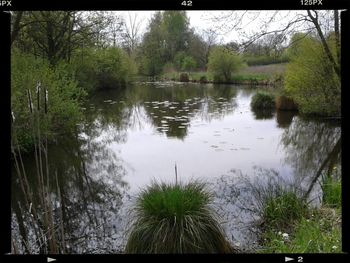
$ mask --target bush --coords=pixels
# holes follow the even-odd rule
[[[33,145],[33,126],[32,115],[29,111],[27,90],[31,92],[33,104],[33,108],[37,109],[37,98],[36,91],[37,83],[41,82],[40,102],[41,110],[37,117],[40,121],[40,129],[43,135],[48,135],[50,139],[54,134],[65,132],[74,128],[81,115],[79,102],[83,99],[86,94],[77,84],[74,78],[74,72],[68,65],[61,63],[54,68],[50,68],[48,61],[44,59],[35,58],[34,56],[13,50],[11,56],[11,109],[15,117],[15,121],[12,127],[12,133],[16,135],[20,148],[29,150]],[[45,93],[44,89],[48,89],[48,113],[43,118],[43,104]]]
[[[181,73],[180,76],[180,82],[189,82],[189,75],[186,73]]]
[[[78,55],[73,62],[76,69],[76,76],[81,86],[88,87],[88,90],[93,90],[107,88],[116,88],[122,86],[131,81],[136,73],[136,67],[134,63],[122,49],[112,47],[111,48],[95,50],[91,49],[84,52],[84,54]]]
[[[187,56],[183,59],[182,64],[181,70],[185,70],[189,71],[194,69],[195,67],[196,69],[196,61],[191,57],[189,56]]]
[[[205,190],[205,184],[196,182],[185,184],[179,184],[171,185],[154,183],[149,187],[142,191],[138,198],[135,210],[135,220],[132,225],[130,235],[125,249],[126,253],[227,253],[233,251],[226,239],[213,211],[209,205],[212,198],[210,193]]]
[[[214,78],[214,81],[219,82],[225,81],[226,82],[230,82],[232,79],[232,74],[242,68],[244,64],[240,56],[239,56],[234,52],[230,50],[226,49],[222,47],[218,47],[213,49],[210,53],[208,60],[208,71],[212,73]]]
[[[258,91],[253,97],[251,103],[251,107],[254,109],[273,109],[275,106],[275,99],[273,94],[263,91]]]
[[[199,80],[200,83],[207,83],[208,81],[207,77],[204,75],[205,76],[201,76]]]

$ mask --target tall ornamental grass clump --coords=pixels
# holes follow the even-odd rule
[[[229,253],[234,251],[226,240],[222,229],[213,210],[210,206],[212,198],[211,194],[206,190],[204,184],[196,181],[185,184],[169,184],[152,182],[152,185],[143,190],[139,196],[135,208],[135,220],[132,225],[130,230],[130,234],[125,251],[127,253]]]

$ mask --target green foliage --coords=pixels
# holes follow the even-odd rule
[[[341,239],[340,218],[330,210],[315,210],[310,218],[303,217],[296,225],[293,232],[289,234],[289,238],[284,238],[282,235],[282,231],[278,231],[278,228],[272,231],[268,232],[265,236],[267,242],[264,245],[265,249],[260,252],[267,253],[341,253]]]
[[[175,65],[177,70],[182,70],[182,67],[185,56],[186,58],[186,53],[184,51],[180,51],[179,53],[178,51],[174,58],[174,65]]]
[[[163,67],[166,63],[173,62],[178,69],[182,69],[182,57],[186,49],[186,44],[189,40],[190,33],[188,19],[185,11],[167,11],[163,12],[157,12],[152,18],[147,31],[144,37],[141,48],[142,52],[141,65],[141,73],[146,75],[153,76],[161,74]],[[181,54],[176,59],[175,58],[177,54]]]
[[[180,81],[183,82],[189,82],[189,75],[186,73],[181,73],[180,76]]]
[[[323,180],[322,184],[323,198],[323,204],[324,204],[331,207],[338,208],[340,209],[342,204],[341,191],[341,181],[333,178],[330,176],[328,176]]]
[[[214,77],[214,81],[220,82],[222,81],[229,82],[232,78],[232,74],[242,68],[244,64],[241,58],[234,52],[229,50],[222,47],[217,47],[210,52],[208,66],[208,70],[212,73]]]
[[[199,80],[200,83],[204,83],[208,82],[208,80],[206,76],[204,75],[202,75]]]
[[[193,70],[196,66],[196,62],[193,57],[186,55],[186,53],[182,51],[177,53],[174,59],[174,63],[176,66],[177,70],[184,70],[188,71]]]
[[[89,49],[76,56],[73,63],[76,69],[76,77],[80,83],[80,85],[88,90],[93,90],[107,88],[117,88],[126,84],[126,83],[131,81],[136,73],[136,67],[134,63],[131,59],[125,52],[118,48],[110,47],[110,48],[94,50],[93,49]]]
[[[132,226],[129,238],[126,247],[126,253],[221,253],[232,252],[232,249],[225,239],[221,228],[212,209],[209,205],[212,199],[211,195],[205,188],[204,184],[196,182],[185,184],[168,185],[164,183],[154,183],[149,187],[142,191],[138,198],[135,210],[135,221]]]
[[[273,94],[265,91],[258,91],[253,97],[251,103],[251,107],[254,109],[273,109],[275,106],[275,98]]]
[[[297,104],[301,112],[308,114],[314,114],[330,116],[336,116],[340,115],[341,105],[341,99],[340,80],[335,72],[333,67],[326,55],[320,41],[315,38],[309,37],[303,37],[294,48],[291,57],[291,61],[287,67],[285,78],[285,85],[286,95],[290,96]],[[333,53],[336,53],[335,43],[330,40],[328,41]]]
[[[41,132],[50,136],[58,131],[63,132],[74,128],[76,123],[81,116],[79,103],[86,94],[82,89],[78,87],[77,83],[74,79],[74,72],[66,65],[59,63],[55,69],[50,68],[48,60],[38,59],[33,56],[13,50],[11,55],[11,109],[15,116],[15,120],[12,132],[16,134],[21,147],[28,149],[33,145],[33,125],[32,116],[29,111],[27,90],[31,91],[33,106],[36,110],[37,106],[36,86],[39,81],[41,83],[40,104],[41,109],[43,109],[44,88],[48,89],[48,114],[44,117],[39,115]]]
[[[182,70],[188,70],[186,71],[193,70],[196,66],[196,62],[192,57],[188,56],[186,56],[183,61],[182,64]]]
[[[300,221],[303,216],[307,215],[308,211],[308,207],[306,201],[300,197],[293,191],[281,191],[280,194],[268,196],[264,201],[264,207],[262,212],[262,216],[264,223],[268,228],[278,229],[289,229],[295,221]]]

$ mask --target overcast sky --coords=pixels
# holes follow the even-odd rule
[[[241,11],[186,11],[190,21],[190,26],[194,28],[197,33],[199,33],[204,30],[212,29],[219,34],[218,40],[222,43],[226,43],[232,41],[241,42],[244,38],[244,33],[250,35],[264,29],[262,26],[264,21],[268,20],[271,16],[275,18],[269,23],[269,28],[264,28],[267,30],[274,30],[286,24],[294,17],[298,14],[306,14],[306,10],[302,10],[298,11],[274,11],[248,11],[250,12]],[[155,12],[156,11],[117,11],[116,13],[127,18],[129,12],[133,17],[136,13],[138,18],[142,20],[141,27],[141,31],[145,32],[150,19]],[[218,18],[229,17],[236,16],[237,18],[241,18],[242,24],[236,25],[236,29],[232,30],[235,22],[227,22],[227,20],[223,22],[215,22],[215,17]],[[324,25],[324,26],[329,28],[333,25]],[[301,30],[306,27],[299,27],[298,30]],[[128,19],[125,20],[128,24]]]

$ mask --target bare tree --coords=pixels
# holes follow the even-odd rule
[[[134,54],[134,52],[140,40],[140,27],[143,21],[143,19],[139,19],[137,14],[132,14],[128,11],[127,22],[128,23],[124,23],[123,34],[122,33],[123,39],[123,41],[124,45],[129,53],[130,54]]]
[[[323,48],[337,75],[340,79],[340,49],[339,10],[332,11],[328,10],[307,10],[305,11],[271,11],[267,12],[259,11],[232,11],[220,16],[213,16],[211,20],[215,25],[212,30],[225,34],[233,31],[237,33],[241,39],[240,43],[242,47],[247,47],[262,37],[268,35],[274,35],[279,37],[283,41],[297,32],[314,33],[318,36],[322,44]],[[337,46],[337,53],[335,58],[332,53],[328,43],[325,37],[331,32],[335,32],[335,38]],[[249,30],[247,29],[256,23],[255,30]]]

